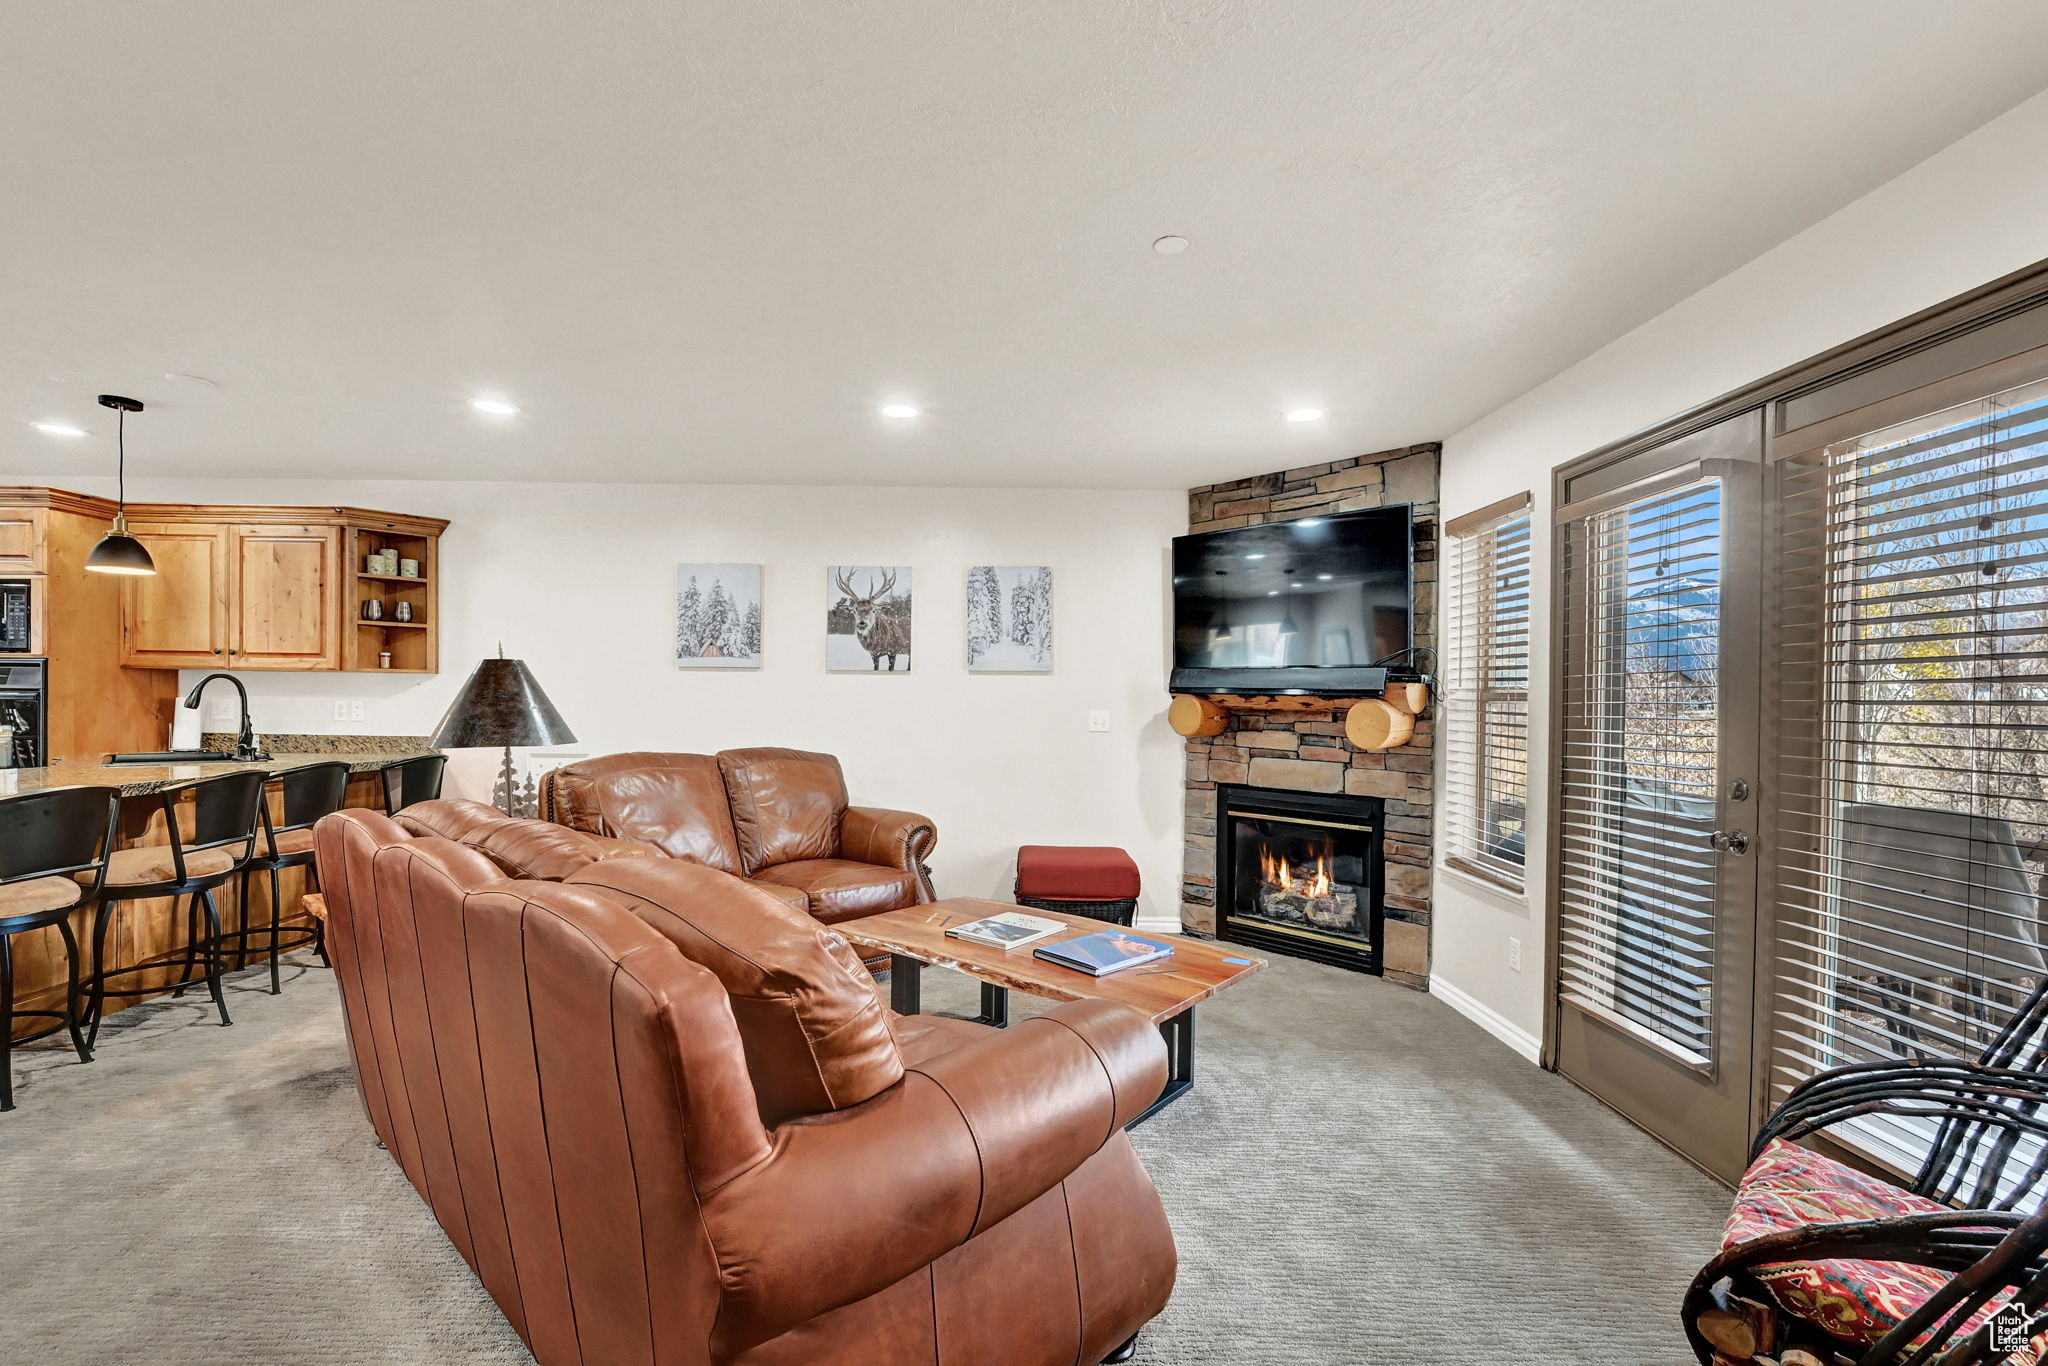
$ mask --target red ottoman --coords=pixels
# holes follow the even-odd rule
[[[1019,847],[1015,896],[1019,905],[1080,915],[1128,927],[1132,922],[1140,890],[1140,872],[1131,855],[1117,847],[1027,846]]]

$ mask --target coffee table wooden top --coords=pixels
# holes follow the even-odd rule
[[[949,898],[938,902],[836,923],[833,927],[858,948],[880,949],[933,965],[953,968],[984,982],[1059,1001],[1105,999],[1135,1009],[1155,1023],[1165,1021],[1263,969],[1265,963],[1238,948],[1183,936],[1132,930],[1126,932],[1172,946],[1173,956],[1100,978],[1035,957],[1036,948],[1116,927],[1081,916],[972,898]],[[1072,930],[1024,947],[1006,951],[945,936],[945,929],[1008,911],[1064,921]]]

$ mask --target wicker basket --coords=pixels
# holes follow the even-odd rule
[[[1137,905],[1137,898],[1105,900],[1078,900],[1037,898],[1019,895],[1016,899],[1021,906],[1078,915],[1126,927],[1131,926]]]

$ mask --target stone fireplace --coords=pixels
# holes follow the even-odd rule
[[[1371,967],[1345,963],[1426,990],[1429,965],[1430,889],[1434,803],[1433,750],[1435,705],[1433,695],[1408,744],[1388,751],[1360,751],[1346,740],[1340,708],[1286,712],[1233,712],[1223,733],[1187,741],[1182,922],[1190,930],[1314,958],[1282,926],[1296,909],[1303,917],[1296,929],[1318,930],[1314,917],[1332,919],[1344,911],[1343,898],[1318,899],[1312,866],[1306,885],[1269,904],[1282,919],[1223,928],[1231,897],[1238,895],[1237,844],[1222,814],[1224,792],[1354,799],[1352,810],[1376,813],[1380,868]],[[1439,446],[1429,443],[1193,489],[1190,493],[1190,532],[1203,532],[1401,503],[1412,504],[1415,532],[1414,643],[1434,649]],[[1288,879],[1299,884],[1298,870],[1290,859]],[[1218,876],[1227,871],[1233,885],[1222,887]],[[1330,952],[1359,954],[1340,945]]]

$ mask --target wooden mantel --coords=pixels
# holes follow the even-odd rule
[[[1379,697],[1360,698],[1301,695],[1176,694],[1169,708],[1169,723],[1177,733],[1187,738],[1214,736],[1226,730],[1233,712],[1278,712],[1343,714],[1347,740],[1362,750],[1382,750],[1400,747],[1412,739],[1415,717],[1428,706],[1428,686],[1421,683],[1391,683]]]

